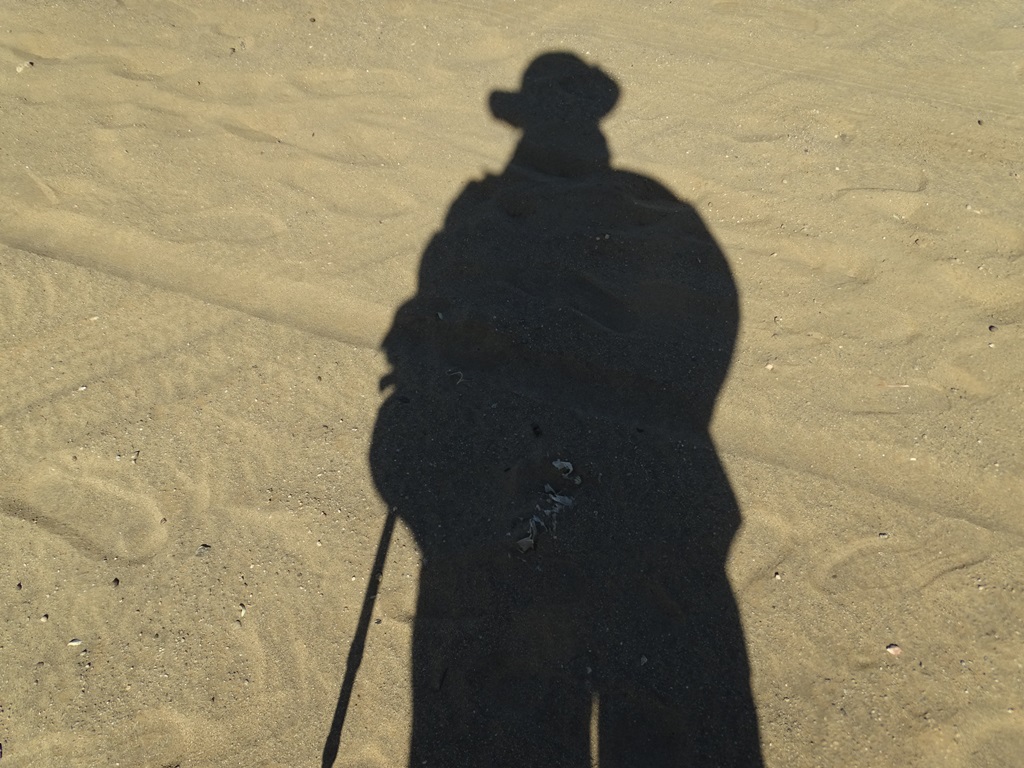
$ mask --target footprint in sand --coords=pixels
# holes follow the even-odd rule
[[[896,590],[902,594],[920,590],[943,575],[984,560],[991,551],[991,537],[977,527],[961,521],[949,520],[923,527],[919,535],[911,537],[910,541],[901,541],[904,537],[890,537],[888,533],[882,531],[877,538],[849,542],[829,565],[816,573],[814,578],[819,588],[829,594],[876,589]]]
[[[41,528],[64,539],[83,552],[104,557],[115,557],[133,561],[144,560],[155,554],[166,543],[167,535],[160,510],[149,489],[133,478],[120,474],[99,475],[66,471],[55,467],[46,467],[28,476],[15,485],[17,497],[0,499],[0,509],[4,514],[37,523]]]

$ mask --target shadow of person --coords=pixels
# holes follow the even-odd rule
[[[400,308],[383,345],[393,369],[381,384],[392,389],[377,418],[369,459],[380,494],[414,534],[423,554],[413,644],[413,722],[409,766],[759,766],[761,759],[745,649],[737,608],[725,572],[726,555],[741,516],[707,429],[715,399],[729,365],[738,325],[738,298],[726,260],[695,210],[650,178],[613,169],[599,122],[616,104],[619,88],[607,74],[568,53],[544,53],[528,66],[519,93],[492,93],[491,111],[523,132],[505,172],[467,184],[423,254],[417,294]]]

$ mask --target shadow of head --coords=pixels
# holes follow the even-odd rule
[[[620,91],[616,82],[598,67],[589,65],[573,54],[564,52],[552,52],[539,55],[526,69],[519,92],[494,91],[490,96],[490,108],[495,117],[524,130],[556,124],[567,124],[579,128],[596,127],[597,123],[613,109],[618,100]]]
[[[616,82],[600,68],[590,65],[571,53],[553,52],[540,55],[526,69],[519,92],[494,91],[489,100],[492,115],[524,132],[511,164],[562,177],[578,177],[606,169],[610,162],[609,149],[599,127],[599,121],[611,112],[618,100],[620,91]]]

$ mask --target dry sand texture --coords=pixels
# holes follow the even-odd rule
[[[727,564],[743,622],[766,766],[1015,766],[1024,754],[1022,362],[1024,358],[1024,15],[1019,2],[686,2],[324,3],[5,0],[0,18],[0,735],[3,766],[318,766],[385,511],[366,459],[387,363],[378,348],[397,308],[413,291],[422,250],[465,182],[504,167],[517,135],[486,112],[491,89],[516,89],[526,63],[545,50],[571,50],[615,76],[623,97],[604,125],[615,165],[653,177],[698,209],[732,265],[743,308],[738,343],[711,429],[745,519]],[[409,654],[419,561],[410,532],[397,528],[346,725],[341,766],[404,765],[410,730]]]

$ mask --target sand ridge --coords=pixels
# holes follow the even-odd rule
[[[569,50],[612,75],[622,93],[602,127],[615,169],[651,179],[696,211],[726,258],[740,299],[736,344],[709,431],[742,519],[724,564],[741,623],[765,766],[1014,766],[1023,747],[1021,658],[1022,338],[1022,19],[1015,3],[940,9],[931,4],[649,3],[642,10],[613,3],[386,4],[371,7],[263,2],[92,2],[54,9],[40,2],[11,6],[0,32],[0,558],[0,740],[4,765],[319,765],[387,509],[370,462],[389,362],[380,346],[402,305],[418,293],[422,257],[467,184],[503,173],[520,134],[488,113],[489,92],[518,90],[525,67],[541,52]],[[401,523],[391,545],[345,727],[338,765],[406,765],[414,722],[413,651],[424,538]],[[614,301],[616,281],[564,276],[575,309],[616,334],[636,333],[635,317]],[[559,522],[569,564],[588,534],[568,513]],[[516,503],[531,499],[536,468],[526,462]],[[556,551],[543,538],[522,562],[536,566]],[[654,280],[645,289],[652,306],[676,296]],[[587,457],[572,457],[594,489]]]

